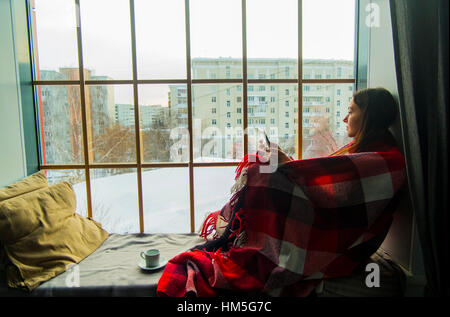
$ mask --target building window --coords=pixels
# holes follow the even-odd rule
[[[217,123],[216,119],[212,119],[212,125],[216,125]]]
[[[213,114],[217,113],[216,112],[216,108],[213,108],[211,109]]]
[[[289,106],[289,100],[286,100],[285,102],[285,106]]]
[[[215,103],[216,101],[216,97],[214,96],[210,99],[212,100],[210,101]]]

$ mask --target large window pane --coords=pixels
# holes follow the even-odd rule
[[[188,125],[187,102],[187,87],[184,83],[180,85],[139,85],[139,98],[141,143],[144,162],[188,162],[189,158],[189,140]]]
[[[353,69],[354,54],[355,4],[355,0],[303,0],[303,52],[304,64],[303,75],[305,79],[354,78]],[[311,73],[308,64],[311,60],[315,60],[312,62],[331,62],[327,69],[317,73]],[[346,65],[335,66],[331,60],[340,60],[347,61]]]
[[[240,161],[243,156],[243,114],[242,85],[230,84],[201,84],[193,86],[192,92],[193,114],[194,161],[199,162]]]
[[[248,0],[247,5],[247,54],[249,59],[261,58],[263,63],[268,62],[273,63],[272,67],[264,72],[256,72],[249,63],[248,72],[248,79],[290,79],[297,78],[298,74],[297,68],[298,48],[298,26],[297,21],[298,11],[297,0],[274,1],[270,0]],[[268,57],[273,60],[267,61]]]
[[[104,229],[110,233],[134,233],[139,232],[139,215],[137,187],[137,174],[135,169],[91,169],[90,172],[92,200],[92,211],[93,219],[101,223]]]
[[[186,60],[185,15],[184,0],[159,1],[137,0],[135,3],[135,12],[137,59],[138,79],[186,78]]]
[[[185,233],[190,232],[189,175],[189,170],[186,168],[162,168],[158,169],[145,169],[142,174],[143,190],[144,218],[144,230],[148,233]]]
[[[352,97],[353,89],[353,84],[303,84],[303,158],[326,156],[330,154],[340,147],[351,141],[346,132],[346,125],[343,121],[348,111],[348,105]]]
[[[78,59],[76,29],[76,19],[75,2],[72,0],[37,0],[32,2],[34,6],[32,13],[32,22],[34,26],[35,54],[35,72],[36,80],[75,80],[79,78],[78,71],[72,72],[63,70],[66,68],[74,68],[78,67]],[[41,71],[59,71],[59,76],[49,79]]]
[[[191,26],[190,30],[191,38],[192,74],[192,78],[197,79],[242,78],[242,35],[241,0],[230,0],[226,1],[218,0],[190,0],[190,18]],[[209,64],[205,70],[202,66],[205,63]]]
[[[228,201],[231,197],[231,188],[234,184],[235,171],[236,167],[232,166],[230,167],[203,167],[195,168],[194,170],[195,220],[195,229],[198,230],[201,226],[206,216],[210,213],[221,209]],[[214,181],[211,181],[211,177],[213,174]]]
[[[298,119],[297,84],[249,84],[248,89],[248,127],[249,153],[255,153],[259,145],[260,140],[262,140],[261,135],[256,132],[264,129],[270,141],[279,145],[285,153],[297,158],[297,143]]]
[[[90,0],[88,1],[82,1],[80,5],[83,46],[83,55],[84,67],[92,71],[91,79],[105,80],[114,79],[132,79],[131,37],[129,0]]]
[[[68,86],[59,85],[55,86],[51,85],[36,86],[38,101],[38,110],[40,121],[41,155],[41,161],[45,164],[67,164],[84,163],[82,128],[82,124],[79,86],[66,85]],[[51,77],[58,72],[48,71],[42,71],[42,73],[49,73],[48,77]]]
[[[89,150],[90,162],[101,163],[125,163],[136,162],[136,145],[133,88],[131,85],[90,85],[86,87],[86,104],[88,119],[88,128]]]

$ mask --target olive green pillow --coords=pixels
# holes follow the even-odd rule
[[[22,180],[3,188],[0,188],[0,202],[19,196],[23,194],[27,193],[43,188],[48,187],[48,182],[44,171],[40,171],[27,177]],[[6,279],[5,274],[6,266],[8,262],[7,256],[5,254],[3,246],[0,240],[0,283],[4,283],[5,279]]]
[[[107,232],[101,228],[99,223],[81,216],[75,212],[76,204],[76,198],[72,187],[67,181],[12,198],[0,203],[0,239],[4,246],[7,256],[14,267],[7,269],[7,282],[10,287],[21,288],[32,290],[43,282],[65,271],[69,265],[78,263],[100,246],[108,236]]]
[[[0,202],[19,196],[23,194],[31,192],[48,186],[48,182],[44,171],[40,171],[24,179],[6,187],[0,189]]]

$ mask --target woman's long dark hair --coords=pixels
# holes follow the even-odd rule
[[[384,88],[379,87],[377,88],[368,88],[356,91],[353,94],[353,101],[360,109],[362,113],[362,118],[361,127],[354,138],[355,142],[349,147],[338,151],[331,155],[338,155],[348,151],[350,153],[362,151],[363,147],[375,138],[387,132],[389,127],[394,121],[396,117],[398,109],[397,102],[389,91]]]

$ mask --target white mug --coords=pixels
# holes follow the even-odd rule
[[[160,253],[158,249],[150,249],[143,252],[141,252],[140,255],[145,261],[146,263],[146,267],[155,267],[159,265],[159,263]]]

